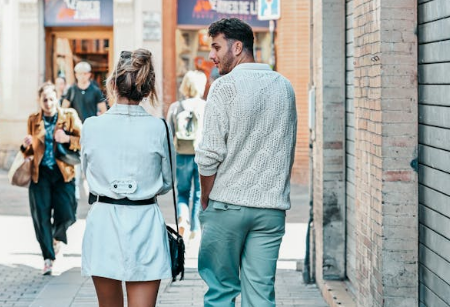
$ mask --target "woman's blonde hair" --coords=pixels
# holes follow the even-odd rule
[[[187,98],[203,97],[207,80],[206,75],[202,72],[197,70],[195,71],[188,71],[185,75],[180,86],[179,90],[182,95]]]
[[[152,55],[150,51],[142,48],[132,52],[128,51],[122,51],[119,60],[115,69],[106,81],[106,85],[109,98],[114,97],[116,94],[121,97],[127,98],[133,101],[140,101],[145,97],[149,96],[151,104],[155,104],[157,100],[155,81],[155,73],[152,61]]]

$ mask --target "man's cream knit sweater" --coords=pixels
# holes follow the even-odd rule
[[[297,120],[294,90],[289,81],[278,73],[273,71],[266,64],[244,63],[237,66],[228,74],[216,80],[210,89],[206,105],[202,140],[195,152],[200,175],[209,176],[216,174],[214,185],[210,195],[210,199],[236,205],[286,210],[290,208],[290,178],[295,149]]]

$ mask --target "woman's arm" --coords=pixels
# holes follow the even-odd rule
[[[30,156],[34,154],[33,148],[32,145],[32,131],[31,127],[33,123],[33,119],[32,121],[33,116],[31,116],[28,118],[27,127],[27,136],[25,137],[23,142],[20,148],[24,155],[25,156]]]
[[[162,165],[161,165],[163,180],[163,186],[161,194],[167,193],[172,187],[172,182],[175,175],[175,151],[172,139],[171,137],[167,138],[167,132],[171,135],[170,129],[166,126],[168,131],[164,130],[165,131],[162,136],[163,152],[164,153],[161,160]],[[164,122],[164,126],[168,123]],[[169,157],[169,152],[171,153],[170,158]],[[173,165],[171,169],[171,164]],[[170,161],[171,158],[172,163]],[[169,150],[170,147],[170,152]]]

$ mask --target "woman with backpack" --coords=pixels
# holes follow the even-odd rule
[[[198,217],[200,206],[200,186],[198,168],[194,160],[195,156],[195,148],[200,139],[204,109],[206,102],[202,99],[207,81],[206,75],[200,71],[188,71],[185,75],[180,86],[179,90],[181,94],[185,99],[173,103],[170,107],[167,114],[167,120],[172,128],[176,153],[176,169],[178,201],[177,204],[178,220],[180,228],[180,235],[184,235],[187,228],[190,230],[190,239],[197,237],[200,230],[200,223]],[[189,210],[190,199],[192,199],[192,211]]]

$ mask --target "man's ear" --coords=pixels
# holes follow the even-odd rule
[[[241,41],[237,41],[234,43],[233,50],[235,56],[238,56],[242,53],[243,49],[243,43]]]

